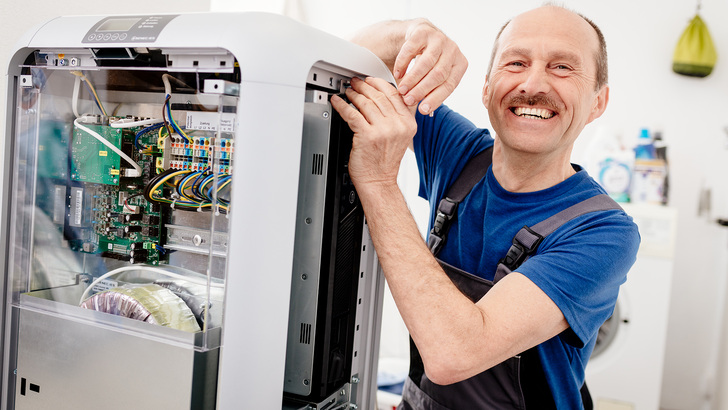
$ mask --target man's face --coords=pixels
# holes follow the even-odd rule
[[[560,8],[547,6],[522,14],[509,23],[501,35],[492,70],[484,88],[483,101],[488,110],[492,127],[505,147],[522,153],[569,156],[574,142],[584,126],[602,114],[608,99],[608,90],[606,86],[596,91],[596,65],[595,58],[598,47],[598,40],[593,28],[582,17]]]

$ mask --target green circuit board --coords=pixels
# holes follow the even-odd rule
[[[156,161],[163,154],[155,147],[156,137],[153,133],[147,133],[138,140],[148,149],[141,150],[134,147],[136,134],[142,127],[124,128],[114,128],[107,125],[85,125],[132,158],[142,168],[142,175],[137,177],[125,177],[122,169],[131,167],[107,146],[81,128],[75,128],[71,150],[71,179],[78,183],[70,188],[69,219],[68,224],[75,229],[77,236],[69,241],[72,249],[80,252],[98,254],[113,258],[156,265],[166,257],[160,246],[163,240],[162,231],[166,216],[161,206],[147,201],[143,195],[146,184],[156,175]]]
[[[71,179],[74,181],[112,185],[118,185],[120,178],[121,157],[105,144],[84,130],[75,127],[71,150]],[[91,129],[117,148],[121,149],[123,129],[100,125],[84,125],[84,127]]]

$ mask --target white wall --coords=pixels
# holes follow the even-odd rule
[[[719,390],[728,389],[728,381],[716,379],[726,365],[717,362],[721,359],[722,333],[726,287],[728,234],[709,219],[728,214],[728,191],[723,177],[728,174],[728,135],[723,131],[728,124],[728,66],[722,58],[712,75],[704,80],[682,77],[671,72],[671,58],[678,37],[695,11],[695,2],[646,0],[580,1],[563,2],[590,17],[601,27],[607,39],[610,58],[611,102],[604,116],[585,130],[575,150],[575,161],[580,162],[586,147],[595,134],[620,135],[628,142],[636,138],[641,127],[660,129],[668,146],[672,174],[670,204],[678,209],[679,214],[676,262],[661,405],[667,409],[728,408],[727,402],[721,408],[715,397]],[[392,18],[427,17],[457,41],[470,62],[470,67],[460,86],[447,103],[481,126],[488,126],[487,114],[479,102],[493,37],[506,20],[523,11],[541,5],[542,0],[528,0],[517,2],[462,0],[445,4],[437,0],[398,0],[365,2],[345,0],[277,1],[276,7],[314,26],[343,37],[348,37],[358,28],[375,21]],[[710,29],[720,57],[728,58],[728,26],[723,24],[728,16],[728,2],[716,0],[702,0],[702,15]],[[713,216],[697,216],[698,196],[701,187],[712,188]],[[226,0],[212,0],[213,9],[244,9],[247,4]],[[411,207],[422,209],[419,205],[411,203]]]
[[[643,0],[572,0],[565,3],[592,18],[603,30],[609,44],[611,101],[605,116],[584,131],[576,157],[597,131],[635,137],[641,127],[660,128],[669,147],[672,178],[671,205],[679,209],[676,268],[670,316],[662,405],[670,409],[705,409],[719,390],[728,390],[728,379],[716,379],[726,365],[717,361],[727,355],[721,353],[726,287],[728,234],[704,217],[697,217],[698,194],[701,187],[712,187],[713,217],[728,216],[728,194],[724,177],[728,172],[728,138],[723,130],[728,124],[728,64],[724,63],[728,55],[728,2],[717,0],[703,0],[703,16],[711,31],[721,59],[712,75],[704,80],[677,76],[670,71],[671,58],[678,36],[694,13],[694,2]],[[430,19],[459,43],[470,62],[470,68],[460,87],[447,102],[480,126],[488,126],[487,114],[480,104],[480,95],[493,37],[504,21],[522,11],[541,5],[541,0],[515,2],[463,0],[446,3],[439,0],[375,0],[371,1],[329,0],[284,1],[180,0],[111,2],[106,0],[82,3],[36,0],[17,2],[2,0],[0,4],[0,14],[5,18],[0,30],[0,65],[5,73],[7,56],[20,33],[37,23],[58,15],[71,14],[115,14],[215,10],[264,10],[288,13],[326,31],[346,38],[358,27],[384,19],[424,16]],[[713,400],[714,408],[728,409],[728,402],[721,407]],[[4,119],[0,119],[0,129],[4,129]],[[0,95],[5,95],[3,82]]]

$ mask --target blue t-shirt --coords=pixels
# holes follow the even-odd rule
[[[639,233],[631,218],[622,209],[588,213],[569,221],[544,239],[536,253],[515,270],[530,279],[554,301],[564,315],[570,327],[561,334],[539,345],[537,349],[557,408],[582,409],[579,390],[584,381],[584,369],[596,341],[598,329],[613,312],[619,289],[635,259],[639,243]],[[605,191],[581,167],[575,166],[577,173],[559,184],[537,192],[515,193],[505,190],[495,178],[491,168],[459,206],[457,216],[448,233],[447,242],[437,257],[461,269],[489,280],[493,279],[499,260],[506,254],[517,231],[525,225],[532,226],[568,207]],[[443,105],[435,111],[433,117],[417,115],[418,131],[414,139],[414,147],[420,174],[420,195],[429,201],[431,214],[430,224],[431,228],[438,203],[471,157],[493,145],[493,139],[487,130],[477,128],[465,118]]]

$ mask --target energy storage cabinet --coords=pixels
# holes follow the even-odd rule
[[[383,281],[358,197],[346,171],[353,133],[330,106],[329,96],[342,93],[353,76],[392,77],[382,62],[365,49],[280,16],[261,13],[203,13],[174,15],[59,17],[25,34],[8,67],[2,206],[2,409],[337,409],[374,407]]]

